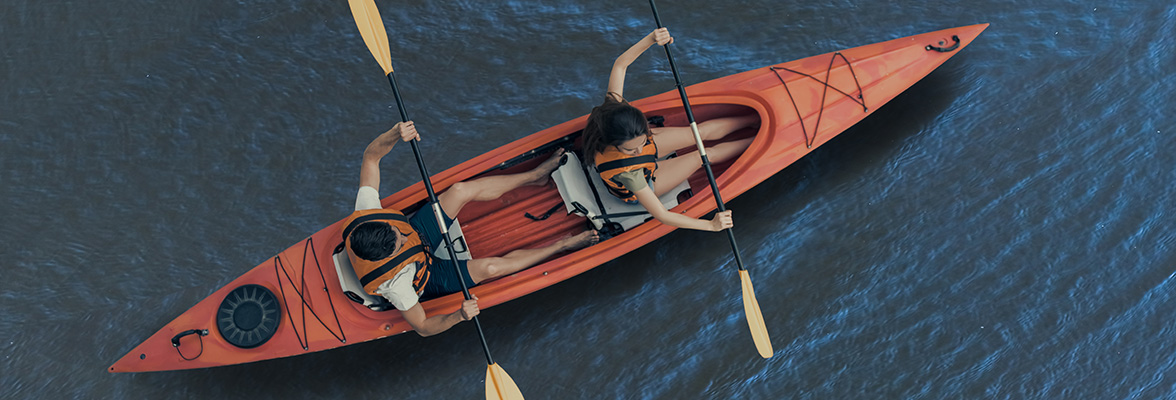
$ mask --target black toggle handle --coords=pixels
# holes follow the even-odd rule
[[[184,331],[174,336],[171,340],[173,347],[178,347],[180,339],[183,337],[194,334],[198,334],[201,336],[207,336],[210,332],[206,329],[193,329]]]
[[[950,52],[955,50],[959,48],[960,44],[960,40],[957,35],[953,35],[951,39],[955,42],[952,46],[948,47],[939,47],[931,45],[926,45],[925,50],[929,51],[933,50],[939,52]]]

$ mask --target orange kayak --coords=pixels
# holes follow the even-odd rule
[[[981,24],[937,31],[834,52],[752,70],[687,87],[697,121],[732,115],[759,115],[759,125],[727,136],[726,140],[754,137],[750,147],[735,160],[713,166],[722,197],[729,201],[778,172],[878,109],[967,46],[989,25]],[[341,242],[342,219],[258,265],[177,317],[109,367],[110,373],[191,369],[238,364],[299,355],[392,336],[412,330],[398,311],[377,311],[351,298],[342,287],[333,256]],[[458,216],[465,243],[474,258],[500,256],[513,250],[543,246],[586,228],[586,217],[560,211],[541,221],[524,216],[541,214],[564,202],[555,185],[521,187],[493,201],[468,204]],[[531,268],[470,288],[484,310],[566,280],[662,237],[676,228],[651,221],[640,223],[584,249],[555,256]],[[558,148],[578,149],[578,138],[588,116],[583,116],[525,137],[432,176],[432,182],[439,193],[455,183],[480,177],[531,170]],[[705,175],[700,171],[688,180],[690,190],[671,211],[700,218],[716,209]],[[631,102],[649,115],[664,116],[666,125],[687,126],[681,101],[676,90]],[[382,199],[382,205],[409,213],[420,209],[427,197],[421,182]],[[463,297],[458,293],[421,303],[429,315],[456,311]],[[341,207],[340,218],[349,214]]]

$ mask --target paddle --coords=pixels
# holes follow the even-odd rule
[[[732,229],[726,230],[739,271],[742,287],[742,294],[745,312],[753,340],[760,355],[765,359],[773,356],[773,350],[760,308],[756,299],[753,287],[747,270],[741,258]],[[664,48],[671,67],[677,88],[684,106],[706,174],[716,202],[718,211],[721,212],[726,210],[722,199],[693,114],[688,98],[672,55],[669,42]],[[654,0],[649,1],[658,28],[663,28]]]
[[[384,71],[390,84],[403,122],[409,121],[406,110],[399,92],[391,64],[390,51],[386,32],[381,18],[373,0],[349,0],[349,4],[358,28],[365,43]],[[491,400],[504,399],[523,399],[520,391],[508,374],[493,361],[484,334],[476,315],[472,320],[476,328],[488,364],[486,381],[486,398]],[[458,260],[452,241],[448,233],[437,198],[430,180],[429,174],[416,141],[410,141],[411,146],[435,215],[451,260]],[[463,279],[459,279],[465,299],[470,300],[472,297]],[[455,262],[454,265],[459,277],[464,276]]]

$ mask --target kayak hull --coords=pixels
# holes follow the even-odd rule
[[[817,148],[878,109],[971,43],[989,25],[981,24],[932,32],[843,50],[752,70],[686,87],[698,121],[729,115],[755,113],[761,118],[759,126],[730,136],[755,138],[747,150],[735,160],[714,167],[723,200],[733,199]],[[340,241],[342,219],[263,262],[180,315],[108,368],[108,372],[136,372],[191,369],[237,364],[293,356],[396,335],[412,330],[397,311],[373,311],[342,294],[332,257]],[[539,247],[585,229],[585,218],[558,212],[542,222],[523,218],[523,213],[541,213],[560,201],[554,186],[519,188],[494,201],[468,204],[458,217],[473,257],[500,256],[514,249]],[[671,232],[674,228],[651,220],[590,247],[553,257],[536,266],[471,288],[484,310],[570,278],[645,245]],[[556,148],[574,143],[588,116],[582,116],[515,141],[431,177],[438,193],[458,182],[485,176],[523,171],[534,167]],[[217,326],[217,311],[232,290],[247,285],[259,285],[272,291],[280,313],[280,322],[267,340],[249,349],[231,344]],[[631,102],[649,115],[664,115],[667,125],[687,125],[677,90]],[[701,171],[688,180],[695,194],[671,210],[693,217],[702,217],[717,207]],[[427,196],[421,182],[382,199],[383,207],[411,211],[421,207]],[[421,303],[429,315],[458,310],[463,295],[458,293]]]

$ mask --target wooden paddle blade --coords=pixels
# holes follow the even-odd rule
[[[774,353],[770,340],[758,302],[756,299],[753,287],[747,270],[739,270],[742,287],[744,307],[752,336],[758,352],[764,359],[771,358]]]
[[[523,398],[520,390],[507,373],[496,364],[489,364],[487,369],[486,384],[486,396],[487,400],[522,400]]]
[[[390,51],[385,27],[373,0],[349,0],[349,4],[358,28],[365,43],[384,71],[385,76],[393,71],[390,56]]]

